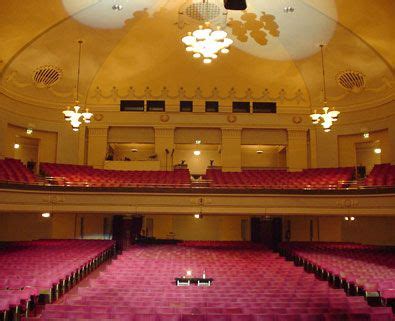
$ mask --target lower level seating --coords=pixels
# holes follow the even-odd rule
[[[384,304],[388,304],[388,300],[395,300],[395,247],[354,244],[350,243],[331,243],[309,242],[294,242],[290,243],[283,243],[281,246],[282,251],[294,259],[297,264],[301,264],[320,273],[333,281],[337,281],[349,290],[363,293],[366,297],[375,296],[380,296]]]
[[[260,247],[237,243],[234,248],[230,242],[222,246],[217,242],[210,248],[210,242],[173,245],[134,246],[124,252],[96,278],[91,280],[88,287],[79,288],[76,295],[66,296],[61,304],[47,305],[40,320],[54,321],[59,320],[106,320],[110,319],[140,321],[342,321],[352,320],[393,321],[392,309],[383,307],[370,307],[361,296],[347,296],[342,289],[335,289],[287,261],[273,252]],[[212,287],[196,286],[177,287],[173,278],[185,275],[187,270],[192,271],[192,276],[200,277],[205,270],[206,276],[214,279]]]

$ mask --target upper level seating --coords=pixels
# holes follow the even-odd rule
[[[113,170],[95,169],[90,166],[46,163],[41,163],[40,167],[41,173],[47,176],[53,177],[53,181],[58,185],[66,186],[71,185],[102,187],[125,187],[148,186],[171,187],[190,187],[190,174],[188,170],[182,169],[176,169],[173,171],[129,171]]]
[[[289,172],[285,170],[247,170],[240,172],[223,172],[217,169],[208,169],[205,178],[212,181],[211,186],[213,187],[242,188],[246,187],[251,188],[293,189],[334,189],[346,186],[346,182],[352,180],[354,173],[354,168],[347,167],[345,168],[329,168],[307,169],[300,172]]]
[[[65,320],[98,320],[113,319],[131,321],[339,321],[392,321],[392,308],[378,307],[369,307],[362,297],[347,297],[343,290],[332,288],[272,252],[264,248],[258,248],[250,243],[237,243],[234,249],[231,243],[221,244],[217,242],[204,242],[201,247],[198,242],[188,242],[187,246],[168,245],[150,246],[134,246],[126,251],[103,270],[97,278],[90,280],[89,286],[78,288],[78,294],[65,297],[62,303],[46,306],[41,319],[46,321]],[[207,276],[214,279],[212,287],[189,286],[185,287],[176,287],[174,278],[184,275],[187,269],[192,270],[192,276],[201,276],[204,269]]]
[[[32,183],[36,181],[35,177],[32,172],[29,171],[20,160],[13,159],[9,158],[5,158],[7,159],[0,160],[0,181],[16,182],[25,183]]]
[[[395,186],[395,165],[387,164],[378,164],[380,165],[375,165],[371,172],[370,173],[365,180],[365,185],[368,186]]]
[[[92,240],[39,240],[41,241],[2,243],[0,245],[0,313],[21,304],[29,301],[31,296],[36,296],[43,291],[50,292],[52,288],[76,274],[80,270],[87,266],[106,251],[111,250],[114,244],[114,241]]]
[[[293,242],[291,243],[283,243],[280,248],[301,263],[311,265],[314,269],[321,270],[334,278],[337,278],[349,286],[353,286],[366,293],[374,292],[379,293],[382,298],[387,299],[391,298],[395,299],[395,247],[354,244],[350,243],[331,243],[309,242]]]

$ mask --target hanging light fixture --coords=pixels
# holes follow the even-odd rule
[[[81,53],[81,49],[83,41],[79,39],[78,43],[79,43],[78,66],[77,74],[76,93],[76,99],[72,110],[69,106],[63,112],[66,121],[70,123],[74,131],[79,131],[79,126],[83,123],[90,123],[92,115],[86,107],[85,112],[80,113],[80,109],[81,109],[79,101],[79,85],[80,71]]]
[[[323,47],[325,45],[320,44],[321,52],[322,71],[323,79],[323,90],[324,98],[323,113],[321,114],[319,113],[315,110],[313,114],[310,115],[310,116],[312,120],[313,124],[321,124],[323,127],[325,132],[330,132],[333,122],[337,121],[339,113],[341,112],[335,110],[333,107],[331,111],[330,109],[327,105],[326,86],[325,75],[324,62]]]
[[[226,54],[229,52],[229,47],[234,41],[228,38],[228,34],[218,26],[212,29],[210,22],[206,21],[203,25],[199,25],[198,29],[197,29],[192,32],[188,32],[187,36],[183,37],[182,41],[186,46],[186,51],[193,53],[193,57],[197,59],[201,58],[203,59],[203,63],[208,64],[212,62],[212,60],[217,58],[219,53]],[[209,18],[208,10],[208,0],[203,0],[204,8],[205,12],[203,16],[205,20]]]

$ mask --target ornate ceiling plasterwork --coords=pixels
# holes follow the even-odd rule
[[[136,92],[135,88],[131,86],[125,93],[121,94],[118,88],[114,86],[109,92],[108,94],[103,93],[102,89],[99,87],[96,88],[93,95],[88,98],[92,99],[97,102],[112,100],[113,102],[117,102],[120,99],[185,99],[208,100],[212,99],[227,100],[254,100],[275,101],[281,104],[286,102],[293,103],[298,105],[306,100],[301,89],[292,94],[287,93],[284,89],[280,90],[276,96],[270,93],[269,89],[265,89],[261,92],[258,93],[249,88],[242,94],[238,94],[236,89],[232,87],[228,90],[226,94],[222,95],[217,87],[214,87],[210,92],[205,94],[201,88],[197,87],[193,93],[188,94],[186,89],[183,87],[179,87],[176,93],[172,94],[169,89],[165,86],[159,91],[161,92],[155,94],[152,89],[148,86],[140,93]]]

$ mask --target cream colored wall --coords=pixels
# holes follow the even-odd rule
[[[181,144],[177,144],[175,148],[173,163],[175,165],[180,163],[183,159],[188,166],[188,167],[191,174],[205,174],[207,168],[210,164],[210,160],[214,160],[214,166],[221,166],[221,155],[218,150],[218,146],[214,145],[212,146],[204,145],[206,146],[198,145],[195,147],[188,145],[185,147]],[[201,155],[197,156],[192,153],[195,149],[201,151]]]
[[[356,144],[361,143],[374,142],[379,141],[379,146],[382,150],[381,157],[381,163],[387,163],[391,162],[391,157],[390,144],[389,139],[388,130],[382,130],[380,131],[370,132],[370,135],[369,139],[364,139],[362,133],[360,133],[349,135],[342,135],[338,136],[338,144],[339,166],[343,167],[360,165],[357,163],[356,148]]]
[[[262,149],[263,153],[259,154],[256,153],[256,150],[247,147],[249,146],[241,145],[241,161],[242,159],[241,166],[244,168],[254,168],[252,167],[262,168],[266,167],[271,168],[282,167],[282,168],[286,167],[285,149],[280,151],[277,149]]]
[[[341,227],[342,231],[342,241],[347,242],[352,242],[368,244],[372,244],[395,245],[395,217],[357,217],[355,221],[342,221]]]
[[[307,168],[307,132],[304,130],[288,130],[288,139],[287,154],[286,152],[287,158],[287,166],[290,171],[301,171],[302,169]]]
[[[26,135],[26,128],[24,128],[8,124],[7,128],[6,139],[6,157],[14,157],[19,155],[15,153],[14,144],[18,138],[16,137],[21,137],[37,139],[39,141],[38,146],[38,162],[56,162],[57,156],[57,150],[58,138],[56,132],[50,132],[38,130],[34,130],[32,135]]]
[[[47,239],[52,238],[52,220],[43,218],[41,216],[39,213],[9,214],[5,213],[0,213],[0,241],[26,241],[38,239]]]

